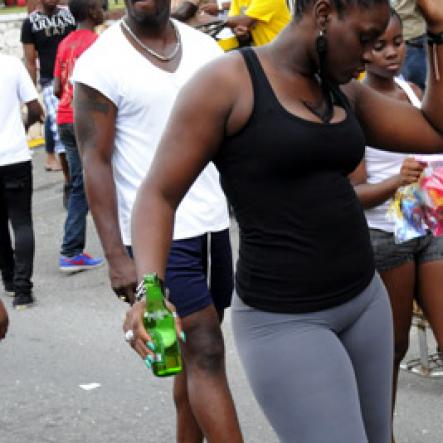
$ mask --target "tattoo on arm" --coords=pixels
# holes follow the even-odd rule
[[[75,89],[76,101],[75,106],[77,111],[88,112],[96,112],[104,114],[108,113],[110,109],[109,100],[98,91],[90,87],[83,84],[81,84]]]
[[[80,99],[77,103],[77,110],[80,112],[98,112],[103,114],[107,114],[109,111],[109,104],[92,100],[84,100]]]
[[[76,125],[76,131],[80,149],[96,147],[97,139],[100,129],[108,118],[112,118],[112,107],[108,99],[94,89],[80,83],[75,89],[74,98],[74,105]]]

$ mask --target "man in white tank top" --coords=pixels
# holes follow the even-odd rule
[[[160,138],[180,89],[196,70],[219,55],[221,51],[215,41],[193,29],[169,18],[170,0],[126,0],[127,16],[106,31],[77,61],[73,76],[75,84],[74,105],[78,143],[83,159],[85,183],[90,207],[108,262],[112,287],[117,294],[132,304],[137,280],[136,270],[132,259],[131,212],[137,191],[151,164]],[[232,289],[232,263],[228,231],[229,221],[226,202],[215,166],[211,163],[200,175],[180,204],[176,215],[174,233],[165,279],[171,293],[170,298],[177,308],[187,338],[182,347],[186,370],[175,378],[174,395],[177,411],[177,440],[182,442],[219,441],[226,441],[226,430],[232,434],[231,442],[241,442],[241,437],[237,418],[226,380],[223,341],[219,325],[224,309],[229,306]],[[147,366],[152,363],[145,341],[140,343]],[[139,270],[139,277],[156,269]],[[137,334],[130,344],[137,349]],[[156,214],[145,214],[147,223]],[[212,273],[207,272],[208,262],[212,265]],[[208,273],[212,278],[208,287]]]

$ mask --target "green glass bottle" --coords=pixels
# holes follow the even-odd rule
[[[182,361],[180,347],[176,331],[174,318],[171,312],[166,305],[161,281],[155,273],[145,274],[144,281],[144,286],[146,297],[146,309],[144,315],[144,325],[146,330],[151,337],[155,347],[155,359],[152,365],[152,370],[155,376],[163,377],[173,375],[182,371]]]

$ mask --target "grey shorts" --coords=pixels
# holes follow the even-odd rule
[[[435,237],[430,233],[425,236],[410,240],[400,244],[395,244],[393,232],[391,233],[376,229],[370,229],[370,236],[374,254],[376,268],[380,273],[400,266],[409,262],[414,262],[418,264],[439,260],[443,260],[443,237]]]

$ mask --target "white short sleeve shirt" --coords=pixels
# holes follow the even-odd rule
[[[0,54],[0,162],[0,166],[13,164],[31,160],[31,155],[27,143],[26,136],[21,114],[21,105],[37,99],[37,92],[33,83],[25,67],[19,59],[10,55]]]
[[[131,244],[130,227],[131,213],[137,190],[149,168],[174,103],[181,88],[199,68],[222,53],[217,44],[209,37],[181,23],[174,21],[180,33],[182,44],[182,58],[176,71],[172,73],[161,70],[140,54],[130,43],[122,31],[119,22],[106,30],[88,50],[83,53],[76,63],[72,79],[95,89],[112,101],[117,106],[115,143],[112,161],[118,201],[118,213],[123,242],[127,245]],[[228,228],[229,222],[226,201],[220,186],[218,172],[211,162],[194,183],[177,209],[175,220],[174,235],[175,240],[193,237],[208,232],[215,232]]]

